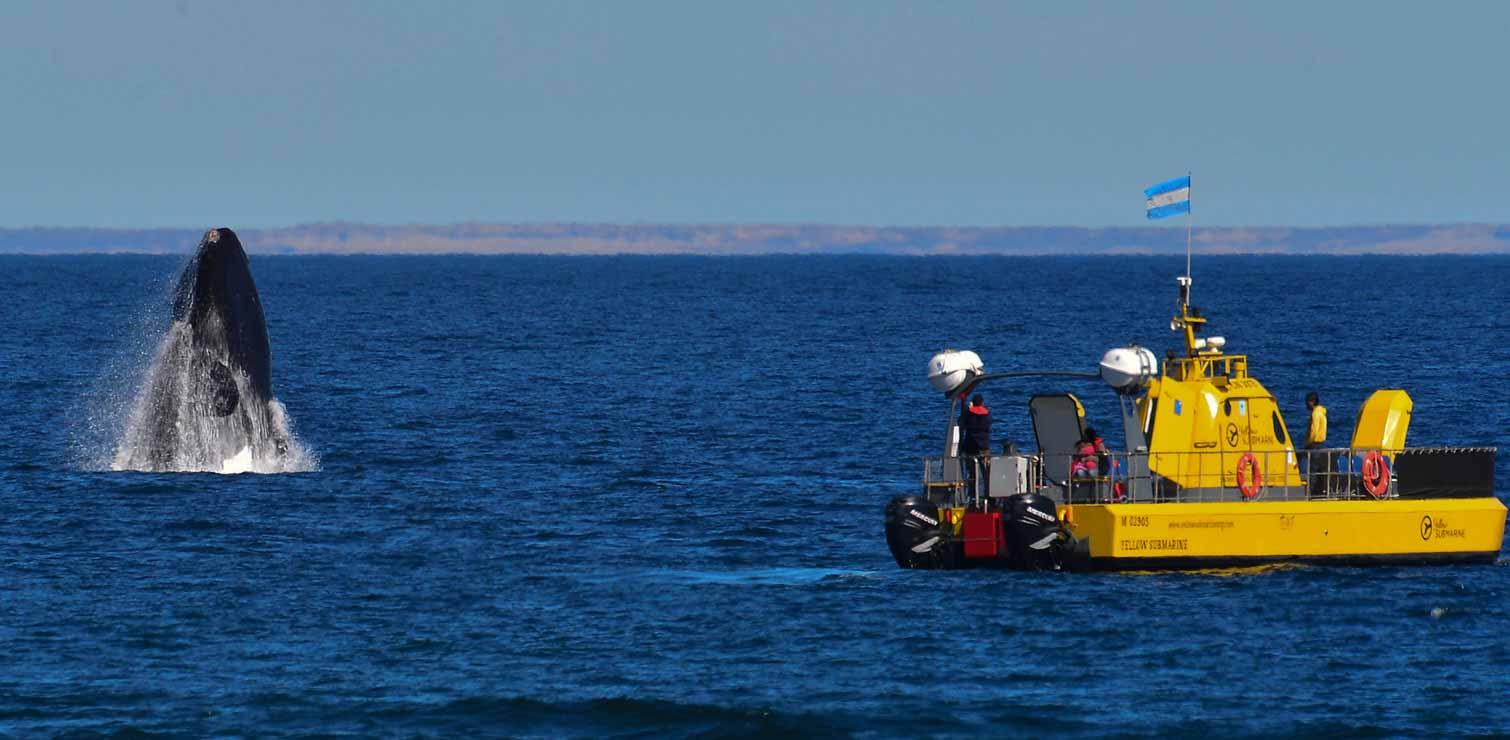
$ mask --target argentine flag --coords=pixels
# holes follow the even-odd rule
[[[1187,176],[1166,181],[1145,189],[1147,204],[1146,218],[1153,220],[1190,212],[1190,195],[1191,177]]]

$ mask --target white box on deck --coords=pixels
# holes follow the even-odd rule
[[[991,463],[988,496],[993,497],[1003,497],[1029,492],[1029,458],[1020,455],[994,457]]]

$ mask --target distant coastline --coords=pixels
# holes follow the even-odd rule
[[[728,256],[778,254],[1001,255],[1181,254],[1184,248],[1183,229],[1144,227],[1106,228],[1060,227],[883,227],[820,225],[483,224],[384,226],[347,223],[326,223],[271,229],[235,229],[252,254],[512,254],[591,255],[618,254]],[[1196,249],[1203,254],[1355,255],[1360,254],[1510,254],[1510,224],[1444,224],[1328,227],[1198,227],[1194,233]],[[193,249],[203,229],[0,228],[0,254],[183,253]]]

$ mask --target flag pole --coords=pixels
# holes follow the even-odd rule
[[[1188,282],[1191,277],[1191,247],[1193,224],[1193,210],[1187,206],[1187,262],[1186,277]],[[1187,171],[1187,176],[1189,192],[1187,194],[1187,202],[1193,204],[1193,186],[1193,180],[1191,177],[1191,172]]]

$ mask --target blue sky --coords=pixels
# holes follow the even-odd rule
[[[0,179],[0,226],[276,226],[335,219],[396,224],[477,221],[693,222],[1111,226],[1143,224],[1141,188],[1191,170],[1196,225],[1327,225],[1510,220],[1509,4],[1339,3],[665,2],[182,2],[26,2],[0,7],[0,131],[7,155]]]

